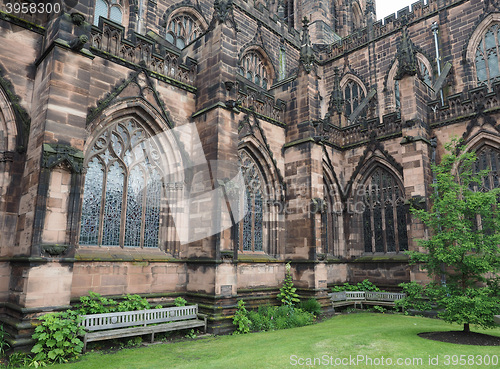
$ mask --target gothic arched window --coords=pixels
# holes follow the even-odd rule
[[[486,146],[480,150],[476,154],[477,158],[474,169],[474,172],[477,173],[484,170],[488,170],[490,172],[482,178],[482,184],[475,184],[472,186],[475,191],[489,191],[496,188],[500,188],[500,151],[490,146]]]
[[[408,249],[407,224],[407,210],[404,205],[404,200],[403,193],[396,180],[387,170],[378,167],[374,170],[365,183],[365,193],[364,200],[365,208],[363,214],[364,248],[364,252],[378,252],[382,253],[403,251]]]
[[[260,55],[255,51],[249,51],[244,55],[240,61],[239,66],[238,73],[250,81],[263,88],[266,89],[268,88],[269,78],[269,74],[265,63]]]
[[[113,124],[106,128],[93,143],[87,164],[82,205],[80,245],[159,247],[160,207],[163,191],[162,177],[158,162],[160,158],[158,148],[149,140],[150,136],[144,128],[133,119],[126,119]]]
[[[175,16],[170,20],[167,26],[166,40],[178,47],[179,49],[183,49],[190,43],[198,37],[204,32],[201,25],[195,18],[188,14],[183,13]]]
[[[100,16],[107,18],[117,23],[121,24],[123,15],[123,8],[121,0],[96,0],[95,10],[94,15],[94,25],[98,25]]]
[[[263,216],[264,210],[263,181],[262,176],[255,161],[244,151],[240,155],[241,166],[246,188],[246,202],[244,206],[245,215],[243,219],[240,223],[238,238],[239,247],[240,251],[264,251],[264,225]]]
[[[344,98],[345,106],[345,114],[348,118],[352,114],[359,105],[365,96],[364,91],[358,83],[353,80],[349,80],[345,85],[343,89]]]
[[[498,24],[493,24],[482,37],[476,49],[475,59],[476,73],[477,81],[479,85],[486,85],[490,86],[494,82],[500,80],[499,48],[500,28]]]

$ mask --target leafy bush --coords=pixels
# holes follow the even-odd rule
[[[321,312],[321,305],[316,299],[312,298],[309,299],[304,301],[300,301],[299,308],[312,314],[317,317]]]
[[[118,303],[114,300],[110,298],[106,298],[95,292],[89,291],[89,296],[84,296],[80,297],[80,305],[78,311],[81,315],[94,314],[107,313],[116,311]]]
[[[434,289],[428,289],[424,286],[416,282],[411,282],[409,283],[402,283],[398,286],[402,288],[402,292],[406,294],[405,298],[395,301],[395,307],[403,310],[407,315],[409,309],[413,309],[418,311],[422,311],[431,310],[432,306],[431,301],[434,296],[429,295]]]
[[[314,316],[310,313],[298,308],[288,305],[283,305],[278,307],[266,305],[267,306],[260,306],[257,312],[253,311],[248,313],[248,317],[251,323],[250,328],[251,326],[252,331],[265,331],[283,329],[303,326],[311,324],[314,320]]]
[[[282,304],[292,306],[296,303],[300,303],[299,297],[294,286],[290,269],[290,263],[287,263],[286,266],[285,278],[282,287],[280,288],[280,292],[277,296],[278,300],[282,302]]]
[[[39,318],[41,324],[36,327],[32,337],[37,342],[31,350],[35,355],[34,360],[38,362],[59,363],[65,362],[77,358],[82,351],[83,347],[83,343],[78,336],[84,335],[85,331],[79,324],[82,319],[75,311],[68,310],[65,312],[47,314]]]
[[[248,312],[245,307],[245,303],[242,299],[238,303],[238,307],[233,318],[233,323],[236,327],[234,334],[244,334],[249,332],[250,330],[250,321],[248,317]]]
[[[181,297],[177,297],[174,301],[174,305],[177,307],[179,307],[186,306],[187,302],[184,298]]]
[[[117,305],[116,311],[123,312],[127,311],[142,310],[151,309],[151,306],[148,301],[144,298],[136,294],[132,295],[128,294],[123,298],[124,300]]]
[[[364,291],[383,292],[371,282],[367,279],[364,280],[354,285],[348,284],[350,283],[345,283],[341,286],[336,286],[332,288],[332,292],[353,291]]]

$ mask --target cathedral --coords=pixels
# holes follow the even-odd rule
[[[478,154],[477,170],[491,169],[482,186],[499,187],[500,153],[500,2],[493,0],[421,0],[382,20],[377,20],[374,0],[1,0],[0,23],[0,318],[16,346],[29,345],[33,319],[45,312],[63,310],[91,291],[107,296],[137,294],[165,304],[181,295],[207,313],[212,333],[231,331],[233,310],[241,298],[251,307],[275,302],[288,263],[301,298],[315,297],[328,310],[330,286],[367,279],[386,290],[397,290],[399,282],[424,281],[428,276],[416,265],[410,265],[404,251],[418,249],[417,240],[429,236],[423,224],[411,215],[410,207],[428,208],[433,179],[431,165],[443,157],[445,144],[455,137],[463,138],[465,150]]]

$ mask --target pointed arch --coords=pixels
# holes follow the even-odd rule
[[[183,159],[182,151],[177,139],[159,113],[144,100],[135,99],[116,102],[103,111],[99,118],[89,125],[90,136],[85,145],[84,154],[84,164],[86,171],[82,191],[79,245],[85,245],[151,248],[159,248],[176,255],[177,249],[176,231],[171,212],[168,206],[169,200],[178,200],[183,198],[184,182],[182,167]]]
[[[255,44],[247,46],[239,52],[240,55],[238,63],[238,73],[243,77],[260,87],[268,90],[276,78],[276,71],[271,59],[268,54],[262,46]]]
[[[364,253],[395,253],[404,251],[408,249],[408,208],[405,204],[405,198],[404,183],[397,170],[379,156],[374,156],[368,160],[360,171],[356,182],[357,184],[354,196],[354,208],[362,236],[361,248]]]
[[[387,74],[385,84],[387,93],[386,98],[386,107],[387,112],[394,111],[399,111],[400,109],[399,80],[395,79],[399,64],[398,60],[395,58]],[[419,52],[414,55],[416,56],[418,68],[417,75],[426,86],[432,87],[434,74],[432,65],[426,56]]]
[[[240,222],[235,243],[239,245],[240,251],[247,252],[263,252],[276,257],[282,253],[282,248],[278,234],[279,230],[282,226],[283,216],[279,206],[283,204],[283,186],[279,178],[279,175],[272,164],[272,159],[263,145],[253,136],[247,136],[240,142],[238,150],[247,187],[248,208],[255,211],[248,215]],[[252,244],[245,244],[245,235],[250,234],[262,234],[262,247],[255,247],[255,240],[251,240]],[[250,164],[254,166],[254,172],[249,171],[249,168],[244,168]],[[256,175],[260,179],[259,188],[256,187]],[[261,210],[261,218],[257,215],[255,210]],[[262,227],[261,231],[257,227]],[[250,182],[246,181],[250,178]]]
[[[472,82],[473,86],[487,85],[490,89],[493,82],[500,80],[500,56],[498,53],[498,48],[500,45],[500,13],[491,13],[483,19],[470,36],[466,51],[466,62],[471,65],[472,71],[474,77]]]
[[[16,118],[13,110],[5,92],[0,85],[0,152],[11,151],[15,151],[16,149],[18,137],[18,128],[16,124]]]
[[[206,32],[208,28],[208,23],[201,13],[195,7],[183,5],[174,9],[170,8],[165,12],[163,25],[165,28],[165,38],[166,40],[180,49],[183,49]]]
[[[321,234],[323,249],[324,253],[338,257],[346,257],[346,251],[345,247],[341,247],[340,238],[343,229],[342,222],[342,214],[344,205],[342,201],[342,197],[339,191],[337,180],[334,169],[330,164],[328,159],[323,158],[323,167],[324,201],[325,205],[321,215],[322,229],[322,236]]]

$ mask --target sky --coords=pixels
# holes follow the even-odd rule
[[[404,7],[416,2],[418,0],[375,0],[376,6],[377,19],[382,19],[391,14],[396,12]]]

